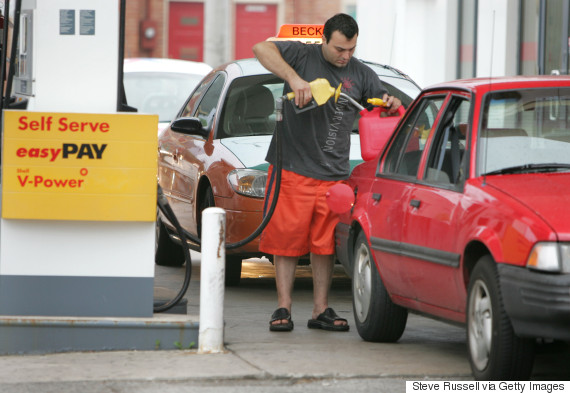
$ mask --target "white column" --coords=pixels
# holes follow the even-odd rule
[[[204,2],[205,9],[204,14],[204,62],[214,67],[218,66],[231,60],[233,52],[235,25],[233,21],[234,9],[234,3],[230,0],[209,0]]]
[[[214,207],[205,209],[202,214],[202,226],[200,298],[199,345],[198,353],[214,353],[223,352],[224,323],[223,312],[225,277],[225,250],[226,216],[224,209]]]

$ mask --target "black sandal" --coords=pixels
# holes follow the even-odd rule
[[[342,321],[347,322],[347,320],[338,316],[335,311],[331,308],[327,308],[324,312],[319,315],[316,319],[309,319],[307,327],[313,329],[320,329],[332,331],[349,331],[349,324],[343,324],[341,325],[335,324],[335,321]]]
[[[291,315],[289,311],[285,308],[279,308],[272,314],[272,318],[270,322],[269,321],[270,327],[270,331],[286,331],[284,332],[292,331],[294,326],[293,322],[291,319]],[[280,323],[274,324],[273,322],[287,319],[287,323]]]

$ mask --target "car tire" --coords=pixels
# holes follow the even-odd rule
[[[504,309],[496,264],[491,255],[486,255],[479,260],[473,270],[468,288],[467,309],[466,321],[467,325],[467,342],[469,359],[473,374],[476,380],[528,380],[531,374],[534,360],[535,339],[519,338],[515,333],[509,318]]]
[[[225,286],[238,286],[241,278],[242,258],[241,256],[226,255],[225,266]],[[208,186],[204,191],[201,198],[199,207],[200,223],[201,228],[201,217],[203,210],[210,207],[215,207],[215,201],[212,189]]]
[[[156,226],[155,249],[155,263],[160,266],[179,267],[185,264],[185,258],[182,246],[174,242],[170,237],[164,224],[161,219],[157,215]]]
[[[241,280],[242,260],[243,258],[240,256],[226,255],[225,266],[225,286],[229,287],[238,286]]]
[[[354,317],[359,335],[366,341],[379,342],[397,342],[402,335],[406,326],[408,314],[408,310],[392,302],[379,274],[374,261],[364,232],[360,232],[357,238],[354,256],[352,284]]]

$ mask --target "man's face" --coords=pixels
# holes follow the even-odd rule
[[[322,47],[323,55],[328,62],[337,67],[345,67],[353,55],[356,47],[357,39],[357,34],[351,40],[338,31],[334,31],[331,36],[330,40],[327,42],[325,37],[323,35],[323,42]]]

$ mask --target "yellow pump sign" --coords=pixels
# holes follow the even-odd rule
[[[49,113],[21,111],[5,111],[2,177],[2,217],[8,219],[39,219],[105,221],[154,221],[156,212],[157,135],[158,115],[118,114]]]

